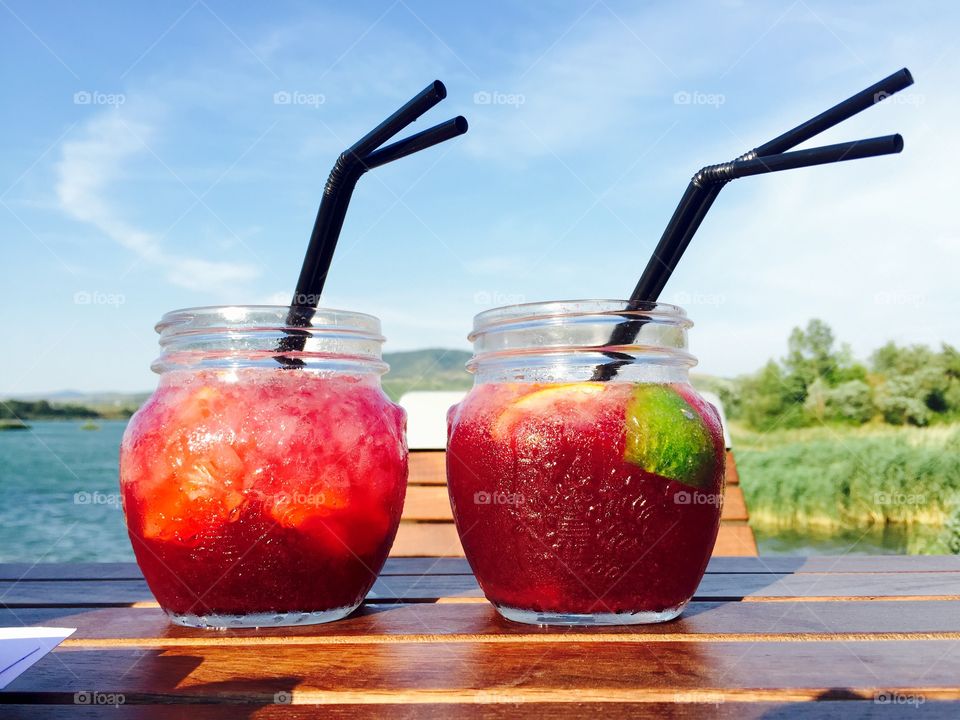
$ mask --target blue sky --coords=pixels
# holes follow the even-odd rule
[[[207,304],[284,302],[292,290],[325,178],[337,153],[436,77],[445,81],[450,95],[417,128],[463,113],[472,125],[467,136],[367,175],[355,194],[326,289],[326,305],[372,312],[383,320],[388,350],[463,346],[474,314],[496,303],[628,295],[692,173],[703,165],[736,156],[906,64],[917,78],[916,86],[820,137],[814,145],[899,132],[907,139],[903,155],[740,180],[725,189],[662,298],[685,305],[697,324],[690,339],[704,372],[731,375],[752,370],[783,350],[790,327],[821,316],[862,356],[886,341],[958,344],[960,230],[953,215],[960,189],[956,171],[960,13],[954,3],[782,2],[625,3],[620,1],[456,4],[410,0],[342,3],[114,2],[84,4],[1,0],[0,59],[5,111],[0,118],[0,278],[4,287],[0,396],[59,389],[146,390],[155,383],[148,366],[158,352],[152,326],[167,309]]]

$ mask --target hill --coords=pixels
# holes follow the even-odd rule
[[[390,371],[383,379],[384,389],[391,398],[395,400],[408,390],[468,390],[472,384],[472,376],[465,370],[465,363],[471,358],[471,353],[467,351],[436,348],[404,352],[386,353],[383,358],[390,366]]]

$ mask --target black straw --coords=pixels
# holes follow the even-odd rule
[[[898,135],[791,153],[793,157],[782,160],[775,159],[788,150],[913,84],[913,78],[908,69],[903,68],[818,115],[747,153],[730,163],[705,167],[693,177],[681,199],[630,298],[626,311],[636,310],[646,303],[655,303],[694,235],[725,184],[736,177],[788,169],[793,161],[797,167],[898,152],[902,149],[902,138]],[[644,322],[640,320],[628,320],[618,325],[607,343],[611,346],[626,345],[633,342]],[[630,360],[630,355],[611,351],[604,353],[615,361],[597,366],[591,379],[608,380],[615,376],[619,368]],[[883,151],[871,143],[886,143]]]
[[[369,170],[420,151],[466,133],[468,129],[468,123],[465,117],[458,116],[440,124],[392,144],[368,155],[362,162],[365,170]]]
[[[469,127],[465,118],[459,116],[378,150],[381,145],[401,131],[446,97],[446,87],[437,79],[339,156],[327,180],[286,321],[287,327],[307,327],[314,314],[322,293],[352,194],[360,177],[368,170],[404,157],[465,133]],[[303,350],[308,332],[287,329],[287,336],[280,341],[278,350],[283,353]],[[302,366],[298,359],[277,356],[277,361],[289,366]]]

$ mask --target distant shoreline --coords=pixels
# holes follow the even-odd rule
[[[91,406],[79,404],[62,404],[52,403],[46,400],[26,401],[9,399],[0,402],[0,422],[32,421],[43,420],[128,420],[140,405],[132,403],[106,406]]]

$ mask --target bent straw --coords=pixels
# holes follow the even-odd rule
[[[760,157],[748,160],[746,159],[709,167],[700,172],[705,176],[705,181],[710,183],[725,182],[738,178],[792,169],[899,153],[903,148],[903,139],[900,134],[885,136]]]
[[[469,126],[465,117],[458,116],[433,127],[392,144],[368,155],[362,162],[365,171],[375,168],[466,133]]]
[[[291,313],[288,317],[289,325],[306,324],[312,316],[309,309],[316,307],[323,289],[352,194],[360,178],[367,171],[420,151],[465,133],[468,128],[466,119],[459,116],[374,152],[364,158],[348,163],[341,161],[347,153],[342,154],[334,171],[337,175],[328,181],[291,305]]]
[[[339,156],[327,180],[286,322],[287,327],[306,327],[315,313],[325,282],[353,191],[359,178],[368,170],[409,155],[465,133],[469,127],[464,117],[459,116],[381,149],[376,149],[446,97],[446,87],[438,79],[422,91]],[[300,351],[305,347],[307,332],[287,329],[278,346],[278,352],[285,353]],[[285,365],[295,367],[303,365],[300,359],[278,356],[275,360]]]
[[[291,311],[287,324],[297,325],[306,324],[312,316],[307,309],[317,306],[354,186],[359,177],[355,170],[367,155],[406,127],[446,97],[446,87],[437,79],[339,156],[327,180],[292,302],[290,307],[306,309],[299,311]]]
[[[635,302],[643,300],[656,301],[687,246],[725,183],[709,186],[691,181],[682,200],[667,226],[630,299]],[[745,160],[782,153],[847,119],[913,84],[913,79],[908,69],[903,68],[825,111],[738,158]]]
[[[690,182],[630,298],[626,310],[636,310],[645,302],[656,302],[683,254],[726,181],[709,183],[697,182],[697,176]],[[801,143],[913,84],[913,77],[907,68],[903,68],[827,110],[738,158],[733,162],[754,160],[760,157],[769,158]],[[608,345],[623,345],[634,341],[643,321],[631,321],[619,324],[610,337]],[[619,367],[629,361],[630,356],[623,353],[606,352],[615,362],[596,366],[592,380],[608,380],[615,376]]]

